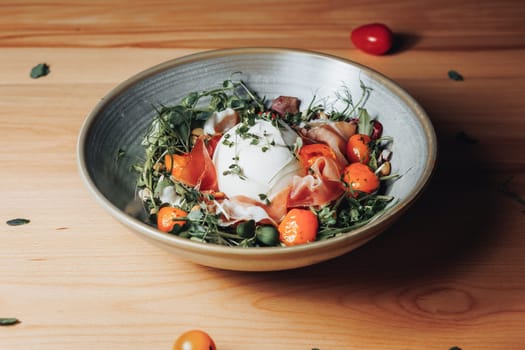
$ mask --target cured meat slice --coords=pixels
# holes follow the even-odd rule
[[[176,179],[185,184],[196,188],[202,191],[218,191],[216,170],[204,141],[204,137],[199,137],[189,155],[189,160],[186,166],[180,171],[180,176]]]

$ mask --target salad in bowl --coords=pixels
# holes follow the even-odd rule
[[[134,168],[139,172],[137,192],[149,214],[147,221],[163,232],[202,242],[242,247],[277,246],[293,246],[331,238],[363,225],[382,213],[395,198],[384,193],[387,182],[395,180],[397,174],[391,174],[391,137],[383,135],[383,125],[367,113],[366,102],[372,90],[361,83],[361,96],[355,101],[344,85],[331,104],[325,99],[309,101],[308,107],[302,108],[298,97],[281,95],[267,101],[249,88],[246,83],[232,76],[218,87],[188,94],[177,105],[159,106],[142,143],[145,148],[145,159]]]

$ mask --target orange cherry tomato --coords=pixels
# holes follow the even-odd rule
[[[314,163],[317,158],[322,157],[327,157],[336,160],[336,156],[334,152],[328,145],[320,143],[314,144],[309,144],[302,147],[301,148],[298,155],[299,159],[305,168],[309,168]]]
[[[318,220],[316,215],[311,211],[307,209],[292,208],[287,214],[278,227],[279,235],[280,233],[280,241],[287,246],[291,246],[303,244],[314,241],[316,239],[318,227]]]
[[[157,214],[157,226],[160,231],[165,232],[171,232],[176,224],[182,226],[187,222],[184,220],[176,220],[187,216],[187,212],[177,207],[173,207],[165,206],[160,209]]]
[[[173,345],[172,350],[216,350],[216,346],[213,340],[208,333],[200,330],[190,330],[180,335]]]
[[[355,198],[362,192],[369,194],[373,192],[379,188],[380,181],[376,174],[366,164],[360,163],[352,163],[343,170],[343,180],[346,184],[348,186],[350,195]]]
[[[370,135],[362,134],[354,134],[348,140],[346,149],[347,153],[347,157],[350,163],[358,162],[368,164],[370,157],[370,150],[368,145],[371,141]]]
[[[185,166],[186,167],[190,160],[189,154],[177,155],[179,154],[166,154],[164,159],[165,167],[167,171],[171,172],[172,176],[176,179],[180,178],[180,175]]]

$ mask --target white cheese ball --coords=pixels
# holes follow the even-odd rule
[[[242,195],[258,201],[264,202],[265,198],[271,201],[273,197],[292,183],[293,176],[301,173],[304,170],[291,149],[299,136],[289,127],[275,127],[270,122],[263,120],[256,120],[254,125],[245,130],[246,126],[240,123],[235,126],[223,135],[216,148],[213,159],[217,174],[219,190],[225,193],[230,198],[235,196]]]

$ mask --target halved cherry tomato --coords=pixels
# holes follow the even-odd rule
[[[189,154],[177,155],[179,154],[166,154],[164,160],[165,166],[167,171],[171,172],[172,176],[176,179],[180,178],[180,175],[185,166],[186,167],[190,160]]]
[[[160,209],[157,214],[157,226],[160,231],[165,232],[171,232],[176,224],[182,226],[187,222],[184,220],[176,220],[187,216],[187,212],[177,207],[173,207],[165,206]]]
[[[300,150],[298,156],[302,164],[305,168],[309,168],[314,163],[317,158],[322,157],[327,157],[336,160],[336,156],[334,152],[328,145],[320,143],[312,144],[304,145]]]
[[[278,229],[280,236],[280,241],[287,246],[291,246],[303,244],[314,241],[317,235],[318,225],[318,220],[316,215],[311,211],[307,209],[292,208],[287,214],[278,227]]]
[[[203,331],[199,330],[190,330],[180,335],[173,345],[172,350],[216,350],[216,346],[213,340],[209,334]]]
[[[361,163],[352,163],[346,167],[343,171],[343,179],[344,183],[348,186],[350,195],[355,198],[359,196],[360,193],[365,193],[369,194],[377,190],[380,184],[380,180],[370,167],[365,164]]]
[[[382,55],[388,52],[392,48],[394,37],[391,29],[384,24],[380,23],[371,23],[355,28],[351,33],[351,41],[357,48],[367,53],[375,55]]]
[[[368,145],[371,141],[370,135],[362,134],[353,134],[349,139],[347,143],[347,157],[350,163],[358,162],[366,164],[370,161],[370,150]]]

